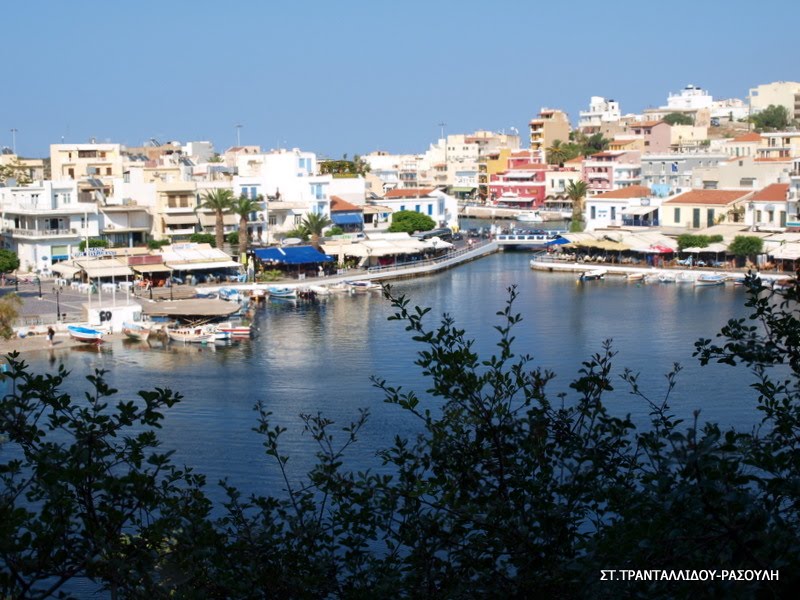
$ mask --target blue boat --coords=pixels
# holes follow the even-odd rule
[[[270,298],[280,298],[293,299],[297,298],[297,293],[296,289],[285,287],[270,286],[271,287],[266,288]]]
[[[77,341],[85,343],[102,343],[103,331],[89,327],[69,325],[67,329],[70,336]]]

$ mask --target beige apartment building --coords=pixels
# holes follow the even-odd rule
[[[556,139],[564,143],[569,142],[569,134],[571,129],[568,117],[562,110],[543,108],[540,112],[539,117],[531,120],[529,124],[530,138],[530,147],[534,162],[546,163],[546,151]]]
[[[750,105],[750,109],[752,113],[757,113],[765,109],[770,105],[783,106],[787,109],[788,113],[792,119],[800,119],[800,83],[796,82],[786,82],[780,81],[761,85],[750,89],[748,98]]]
[[[693,189],[663,202],[660,209],[660,223],[663,228],[679,228],[691,230],[705,229],[720,223],[744,223],[745,204],[753,195],[754,191],[740,190],[725,190]]]
[[[123,173],[123,165],[122,146],[118,144],[104,144],[89,143],[85,144],[52,144],[50,148],[51,170],[51,179],[56,180],[94,178],[104,180],[109,180],[114,177],[121,177]]]

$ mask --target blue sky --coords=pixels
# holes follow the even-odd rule
[[[238,125],[242,144],[260,144],[263,148],[298,147],[332,157],[381,149],[391,152],[421,152],[439,136],[441,121],[447,133],[466,133],[478,129],[523,131],[542,106],[566,109],[574,123],[592,94],[615,98],[626,113],[666,103],[667,95],[690,83],[704,87],[716,98],[745,97],[750,87],[773,81],[799,79],[792,25],[793,3],[775,0],[762,2],[677,0],[667,3],[619,0],[555,2],[529,0],[277,1],[56,1],[29,0],[3,4],[0,34],[5,54],[3,83],[0,87],[0,146],[11,146],[13,127],[19,155],[47,156],[49,143],[105,140],[138,146],[153,136],[162,141],[211,140],[219,151],[236,143]]]

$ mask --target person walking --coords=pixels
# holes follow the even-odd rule
[[[47,330],[47,337],[48,345],[49,347],[53,347],[53,343],[55,332],[52,326],[49,326]]]

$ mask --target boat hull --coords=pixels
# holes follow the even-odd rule
[[[171,341],[186,343],[208,343],[217,340],[215,332],[209,330],[203,327],[192,327],[190,328],[183,328],[167,329],[167,335]]]
[[[91,344],[102,343],[102,337],[103,333],[99,330],[85,327],[72,326],[68,326],[67,329],[71,338],[79,342]]]

